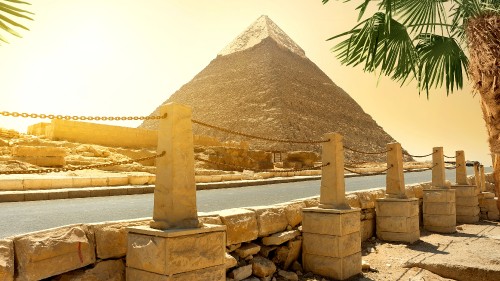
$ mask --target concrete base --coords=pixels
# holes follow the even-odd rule
[[[332,278],[336,280],[344,280],[361,273],[361,247],[360,224],[360,209],[348,209],[344,210],[334,209],[312,208],[304,208],[302,229],[303,233],[303,246],[302,255],[304,270],[312,272],[328,278]]]
[[[200,280],[221,281],[225,279],[225,226],[207,224],[200,228],[159,230],[144,226],[140,226],[128,228],[127,275],[127,280],[132,280],[185,281]]]
[[[420,236],[419,223],[419,200],[416,198],[407,199],[385,198],[380,199],[376,199],[376,227],[377,237],[382,240],[387,241],[411,243],[418,241]]]
[[[423,221],[424,229],[434,232],[443,233],[452,233],[456,232],[456,202],[455,189],[423,189]]]

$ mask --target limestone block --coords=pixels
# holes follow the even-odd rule
[[[298,275],[294,272],[282,270],[278,270],[278,276],[282,277],[286,280],[291,281],[298,281]]]
[[[423,197],[423,188],[422,184],[416,184],[412,185],[409,185],[405,187],[405,192],[408,198],[419,198],[419,199]]]
[[[306,198],[302,200],[301,201],[305,203],[307,208],[315,207],[319,206],[319,197],[315,196],[316,197],[312,197]]]
[[[226,281],[226,274],[224,265],[218,265],[220,266],[215,266],[172,275],[171,276],[163,275],[158,274],[137,269],[128,267],[126,269],[126,281],[140,281],[144,280],[151,281]],[[251,264],[250,267],[251,270]]]
[[[24,199],[26,201],[33,201],[44,200],[48,200],[49,198],[48,193],[44,191],[38,190],[34,190],[36,191],[25,192]]]
[[[361,221],[360,228],[361,241],[365,241],[370,238],[374,236],[375,226],[375,220],[371,219],[373,220],[365,220]]]
[[[69,198],[68,191],[62,190],[48,190],[50,191],[46,191],[46,192],[48,196],[48,200],[61,199],[65,199]]]
[[[419,240],[420,236],[420,230],[415,230],[417,231],[407,232],[391,232],[377,231],[377,237],[382,240],[385,241],[400,242],[409,243],[413,243]]]
[[[434,202],[438,203],[451,202],[455,202],[455,190],[453,189],[426,189],[423,194],[423,198],[424,202]]]
[[[52,178],[52,188],[72,188],[73,186],[73,179],[70,177],[58,177],[56,178]]]
[[[127,267],[132,267],[138,269],[163,275],[170,275],[202,269],[221,265],[225,271],[225,249],[224,245],[225,235],[224,231],[216,231],[200,233],[204,229],[176,230],[168,230],[164,231],[152,229],[147,227],[136,227],[129,228],[127,258]],[[155,235],[163,235],[167,237],[153,236]],[[142,232],[150,234],[136,233],[133,232]]]
[[[284,206],[277,206],[263,206],[247,208],[248,209],[254,211],[256,216],[258,227],[258,236],[262,237],[285,230],[288,224]]]
[[[0,180],[0,191],[19,191],[24,189],[23,182],[23,180],[21,179],[17,179],[3,178],[1,179]]]
[[[28,163],[42,167],[60,167],[65,165],[66,164],[65,157],[58,157],[60,156],[52,157],[41,157],[43,156],[29,157],[25,156],[21,157],[17,156],[19,157],[14,157],[14,159],[20,161]]]
[[[125,257],[127,250],[127,227],[138,226],[142,225],[145,226],[149,224],[150,219],[142,219],[144,220],[130,221],[116,222],[96,224],[90,226],[93,230],[95,237],[96,248],[97,258],[102,259],[116,258]]]
[[[85,187],[91,187],[92,185],[92,178],[90,177],[73,177],[72,179],[73,181],[72,185],[74,188]]]
[[[242,246],[235,250],[235,252],[239,257],[244,259],[245,258],[249,256],[257,254],[260,250],[261,248],[262,247],[258,245],[253,243],[246,243],[242,245]]]
[[[128,177],[126,176],[107,176],[108,186],[119,186],[128,185]]]
[[[139,194],[143,194],[145,190],[141,187],[137,186],[131,186],[127,187],[122,187],[127,189],[127,194],[130,195]]]
[[[500,219],[500,215],[497,211],[496,213],[494,212],[488,212],[487,216],[488,218],[488,220],[495,220],[495,221]]]
[[[469,197],[476,196],[476,191],[475,193],[476,186],[457,185],[456,186],[452,186],[453,189],[455,189],[456,195],[456,197]]]
[[[359,209],[343,210],[341,211],[329,209],[311,208],[305,208],[303,211],[303,232],[332,235],[341,236],[355,232],[359,232],[360,228],[360,213]]]
[[[385,216],[391,217],[395,216],[404,217],[411,217],[418,216],[419,210],[419,204],[418,199],[399,199],[384,198],[376,200],[376,211],[377,217],[387,217]]]
[[[207,224],[223,225],[221,218],[218,215],[214,216],[204,216],[199,214],[198,217],[200,223]]]
[[[0,202],[16,202],[25,201],[25,193],[22,191],[12,191],[8,192],[2,192],[0,195]]]
[[[361,205],[359,197],[357,194],[346,194],[345,199],[346,197],[346,202],[348,203],[351,208],[361,208]]]
[[[272,276],[276,271],[276,265],[271,261],[263,257],[257,256],[251,261],[253,275],[260,277]]]
[[[456,231],[456,226],[438,226],[424,225],[424,229],[428,231],[440,233],[455,233]]]
[[[74,190],[68,190],[68,194],[69,198],[81,198],[90,197],[90,190],[81,189],[78,189]]]
[[[233,208],[235,209],[227,209],[219,212],[219,215],[223,224],[227,227],[227,238],[226,245],[231,245],[254,240],[258,238],[258,232],[257,221],[256,216],[254,212],[249,210],[243,209]]]
[[[102,197],[109,196],[110,194],[110,190],[107,188],[102,188],[97,187],[90,189],[90,196],[93,197]]]
[[[23,180],[24,191],[25,190],[44,189],[51,189],[52,187],[52,179],[50,178],[27,178]]]
[[[456,207],[455,202],[442,203],[432,202],[424,202],[423,207],[423,213],[424,215],[428,214],[433,215],[445,215],[456,214]]]
[[[49,156],[54,157],[56,156],[63,157],[67,155],[67,149],[63,147],[38,146],[16,146],[12,147],[12,152],[11,152],[13,156],[17,156],[38,157],[47,157]]]
[[[455,227],[456,225],[456,216],[455,214],[443,215],[435,215],[425,214],[425,212],[423,217],[424,221],[424,227],[428,226],[447,227]]]
[[[285,212],[288,223],[291,227],[294,227],[298,225],[302,222],[302,209],[306,207],[306,204],[302,202],[287,202],[289,203],[282,204],[285,208]]]
[[[128,180],[129,184],[134,185],[144,185],[148,184],[149,180],[149,175],[147,174],[129,174],[128,176]]]
[[[103,176],[91,176],[91,182],[90,186],[95,187],[107,186],[108,184],[108,178]]]
[[[484,206],[490,211],[498,210],[497,205],[497,201],[493,198],[484,198],[483,201],[483,206]]]
[[[125,266],[123,260],[108,260],[99,262],[92,268],[84,270],[78,270],[63,274],[51,280],[55,281],[121,281],[125,280]]]
[[[0,280],[5,281],[14,281],[14,245],[12,240],[8,239],[0,240]]]
[[[476,196],[461,197],[457,196],[456,199],[456,205],[458,210],[458,206],[478,206],[479,204],[478,197]]]
[[[236,266],[238,262],[237,262],[236,258],[231,255],[227,253],[225,255],[225,266],[226,270],[228,269]]]
[[[476,216],[479,214],[480,210],[478,206],[461,206],[456,208],[456,215],[459,216]]]
[[[38,280],[53,276],[89,265],[96,261],[94,248],[93,233],[84,225],[71,226],[64,227],[28,234],[24,236],[19,236],[14,239],[14,244],[17,264],[18,280]]]
[[[495,194],[491,192],[483,192],[481,193],[483,197],[483,198],[487,199],[488,198],[494,198],[495,196]]]
[[[372,189],[354,193],[359,196],[360,203],[362,209],[371,208],[375,208],[375,199],[379,198],[383,198],[385,195],[385,190],[381,189]]]
[[[291,240],[300,235],[300,231],[296,230],[290,230],[292,231],[288,231],[276,233],[262,239],[262,243],[265,245],[280,245],[286,242]]]
[[[477,223],[479,220],[479,214],[471,216],[463,215],[458,215],[457,213],[456,219],[457,223],[465,223],[470,224]]]
[[[107,189],[109,192],[109,196],[113,196],[126,195],[128,194],[127,189],[128,188],[118,187],[107,187]]]
[[[324,256],[329,257],[345,257],[358,252],[361,250],[361,239],[359,231],[342,236],[338,236],[326,235],[310,233],[303,233],[303,252],[305,253]]]
[[[399,232],[404,233],[417,231],[419,228],[419,219],[418,215],[411,217],[399,217],[395,216],[389,217],[377,217],[376,222],[376,227],[377,231],[386,232]]]
[[[260,252],[259,250],[259,255],[263,256],[264,257],[268,257],[270,254],[272,252],[278,248],[277,246],[267,246],[263,245],[261,248]]]
[[[288,269],[293,263],[299,259],[301,253],[302,247],[302,240],[296,240],[292,241],[288,242],[287,250],[287,254],[283,264],[282,264],[284,269]]]
[[[349,256],[341,258],[336,258],[321,256],[305,253],[303,253],[303,262],[304,270],[308,272],[312,272],[319,275],[337,280],[344,280],[357,274],[361,273],[361,265],[362,263],[361,252],[359,252]]]
[[[235,269],[228,274],[230,278],[232,278],[236,281],[242,280],[251,276],[252,274],[253,266],[250,264],[245,266],[239,267]]]

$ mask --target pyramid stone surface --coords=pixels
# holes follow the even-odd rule
[[[216,58],[190,81],[173,94],[166,102],[175,102],[188,105],[193,108],[193,119],[225,128],[249,134],[273,138],[300,140],[321,140],[324,133],[339,132],[344,136],[344,145],[364,151],[381,151],[386,149],[386,144],[394,141],[348,94],[334,83],[326,74],[307,58],[303,50],[266,16],[262,16],[218,54]],[[293,144],[254,140],[225,133],[194,124],[194,133],[214,136],[224,140],[249,140],[252,148],[270,151],[314,150],[319,151],[321,145]],[[361,155],[346,151],[347,161],[359,160],[386,161],[386,155]],[[139,127],[150,129],[158,129],[158,120],[146,120]],[[159,111],[158,107],[151,115],[157,115]]]

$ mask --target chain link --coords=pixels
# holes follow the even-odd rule
[[[222,163],[208,160],[197,157],[194,159],[204,162],[217,165],[226,166],[239,169],[246,170],[250,170],[254,172],[293,172],[309,170],[313,170],[328,166],[330,164],[328,161],[328,163],[308,168],[296,169],[279,170],[273,169],[254,169],[237,165],[231,164]]]
[[[231,130],[213,125],[209,124],[196,120],[192,119],[192,122],[196,124],[217,130],[228,133],[245,137],[250,138],[268,141],[273,142],[289,143],[300,144],[315,144],[328,142],[331,140],[310,140],[300,141],[284,139],[280,139],[264,137],[252,135],[236,131]]]
[[[456,156],[452,156],[442,155],[446,158],[456,158]]]
[[[354,152],[362,154],[374,155],[379,154],[384,154],[388,152],[392,151],[392,149],[384,150],[386,151],[374,152],[367,152],[356,150],[347,146],[343,146],[344,149],[349,150],[353,152]]]
[[[368,176],[373,175],[377,175],[386,174],[384,173],[393,167],[393,165],[392,165],[387,168],[383,170],[375,172],[366,172],[368,173],[359,172],[352,170],[346,167],[344,167],[344,171],[345,169],[346,171],[360,175],[364,175]]]
[[[431,170],[439,164],[436,164],[431,167],[427,168],[418,168],[410,169],[412,168],[403,169],[404,172],[410,172],[417,171],[421,172],[424,171]]]
[[[0,115],[7,117],[37,118],[44,119],[58,119],[62,120],[83,121],[120,121],[143,120],[152,120],[163,119],[167,118],[167,114],[160,116],[81,116],[59,115],[48,114],[24,113],[1,111]]]
[[[167,153],[164,151],[160,154],[155,155],[151,156],[115,162],[99,164],[67,168],[40,169],[29,170],[17,171],[0,171],[0,174],[43,174],[57,172],[64,172],[80,170],[94,169],[106,167],[116,166],[126,164],[130,164],[135,162],[139,162],[163,157]]]
[[[410,154],[407,152],[403,152],[403,154],[404,154],[411,157],[417,158],[421,158],[430,156],[436,153],[438,151],[433,151],[432,153],[425,155],[414,155]]]

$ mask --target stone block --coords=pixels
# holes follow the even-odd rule
[[[406,194],[408,198],[417,198],[421,199],[423,196],[423,186],[420,184],[415,184],[413,185],[409,185],[405,187],[405,194]]]
[[[479,220],[480,219],[479,214],[471,216],[463,215],[458,215],[457,213],[456,219],[457,223],[465,223],[470,224],[477,223]]]
[[[90,226],[93,230],[95,237],[96,251],[98,259],[120,258],[126,256],[127,246],[127,228],[134,226],[145,226],[149,224],[150,219],[142,219],[144,220],[130,221],[116,222],[95,224]]]
[[[47,192],[45,191],[28,191],[30,192],[25,192],[24,199],[26,201],[33,201],[48,200],[49,198],[49,196]]]
[[[395,216],[402,217],[411,217],[418,216],[419,212],[419,202],[417,198],[409,199],[400,199],[384,198],[376,199],[376,211],[377,217],[386,217],[384,216],[391,217]]]
[[[68,190],[68,194],[69,198],[81,198],[90,197],[90,190],[80,189],[76,189],[72,190]]]
[[[420,236],[420,230],[416,230],[416,231],[401,233],[403,232],[391,232],[377,231],[377,236],[380,240],[387,241],[396,242],[413,243],[419,240]]]
[[[108,186],[121,186],[128,185],[128,176],[108,176],[107,179]]]
[[[261,246],[258,245],[253,243],[246,243],[244,244],[235,250],[235,252],[240,258],[244,258],[243,259],[256,254],[260,252]]]
[[[265,245],[280,245],[286,242],[291,240],[300,235],[300,231],[296,230],[293,230],[289,231],[281,232],[273,234],[270,236],[262,238],[262,243]]]
[[[129,267],[163,275],[171,275],[193,271],[210,267],[221,266],[225,270],[225,234],[223,226],[212,226],[198,229],[186,229],[158,230],[147,227],[135,227],[129,228],[127,256],[127,267]]]
[[[149,180],[149,175],[145,174],[131,174],[129,175],[128,176],[128,180],[130,185],[144,185],[148,184]]]
[[[91,187],[92,185],[92,178],[90,177],[73,177],[73,185],[71,185],[75,188],[86,187]]]
[[[361,226],[360,229],[361,241],[365,241],[374,236],[375,228],[375,220],[362,220],[360,226]]]
[[[476,196],[476,191],[475,193],[476,186],[458,185],[452,186],[453,190],[454,188],[455,190],[456,197],[471,197]]]
[[[72,188],[73,186],[73,179],[70,177],[60,177],[56,178],[52,178],[52,184],[51,188]]]
[[[495,194],[491,192],[483,192],[481,193],[483,198],[486,199],[491,198],[489,199],[493,199],[495,196]]]
[[[25,201],[25,195],[23,191],[11,191],[9,192],[1,192],[0,195],[0,203],[3,202],[16,202]]]
[[[226,270],[234,267],[237,266],[238,262],[235,257],[227,253],[225,255],[225,266]]]
[[[14,245],[12,240],[8,239],[0,240],[0,280],[5,281],[14,281]]]
[[[144,193],[144,189],[142,187],[136,186],[130,186],[128,187],[123,187],[121,188],[126,188],[128,196],[129,195],[142,194]]]
[[[3,178],[1,179],[0,180],[0,191],[20,191],[24,189],[23,182],[23,180],[21,179],[17,179]]]
[[[426,214],[433,215],[447,215],[456,214],[456,207],[455,202],[442,203],[432,202],[424,202],[423,207],[423,214],[426,215]]]
[[[456,216],[455,214],[443,215],[436,215],[424,214],[423,218],[424,222],[424,227],[428,226],[447,227],[455,227],[456,225]]]
[[[242,266],[237,268],[233,270],[228,274],[230,278],[231,278],[236,281],[242,280],[247,278],[251,276],[252,274],[253,267],[250,263],[249,265]]]
[[[285,209],[285,212],[288,223],[291,227],[294,227],[298,225],[302,222],[302,209],[306,207],[306,204],[302,202],[290,202],[283,204],[283,205]]]
[[[206,224],[223,225],[221,218],[218,215],[205,213],[199,212],[198,214],[198,218],[200,222],[201,223]]]
[[[355,192],[359,197],[360,204],[362,209],[373,208],[375,208],[375,200],[378,198],[384,198],[385,194],[385,190],[383,189],[369,189],[371,190],[367,190],[359,192]]]
[[[13,156],[41,157],[57,157],[55,156],[63,157],[67,155],[67,149],[63,147],[38,146],[13,146],[11,152]]]
[[[346,194],[345,199],[346,197],[346,202],[348,203],[351,208],[361,208],[361,205],[359,197],[357,194]]]
[[[245,208],[255,212],[256,217],[258,226],[258,236],[262,237],[285,230],[287,228],[288,222],[287,217],[285,211],[285,207],[277,205],[275,206],[261,206],[257,207]]]
[[[340,258],[336,258],[321,256],[305,253],[303,253],[303,264],[305,272],[312,272],[319,275],[337,280],[344,280],[361,273],[362,260],[361,255],[361,251],[352,255],[346,257]]]
[[[32,164],[37,166],[44,167],[60,167],[65,166],[66,162],[64,157],[16,157],[13,159],[20,161]]]
[[[341,236],[355,232],[359,232],[360,228],[360,209],[341,210],[314,208],[305,208],[303,211],[303,221],[302,226],[303,232]]]
[[[493,198],[486,198],[482,200],[483,206],[485,206],[488,210],[489,211],[498,210],[497,204],[497,200],[496,200]]]
[[[447,202],[455,202],[456,198],[454,189],[424,189],[423,194],[423,198],[424,202],[446,203]]]
[[[125,266],[123,260],[107,260],[98,262],[94,267],[84,270],[82,269],[63,274],[51,280],[56,281],[121,281],[125,280]]]
[[[91,181],[90,186],[94,187],[98,187],[107,186],[108,184],[108,178],[104,176],[91,176]]]
[[[376,222],[376,227],[377,231],[386,232],[396,232],[403,233],[414,232],[419,230],[419,216],[418,215],[411,217],[399,217],[395,216],[389,217],[377,217]]]
[[[254,212],[249,210],[243,209],[233,208],[235,209],[227,209],[219,212],[219,215],[222,222],[227,228],[227,238],[226,245],[231,245],[254,240],[258,238],[258,232],[257,221],[256,216]]]
[[[477,206],[462,206],[458,207],[457,205],[456,211],[456,215],[459,216],[476,216],[479,214],[480,210],[481,209]]]
[[[315,207],[319,206],[319,197],[315,196],[316,197],[311,197],[303,199],[302,201],[305,203],[307,208]]]
[[[48,200],[61,199],[65,199],[69,198],[68,191],[66,190],[51,190],[46,192],[48,196]]]
[[[295,240],[293,241],[289,241],[287,247],[287,254],[283,264],[282,265],[284,269],[288,269],[293,263],[299,259],[301,253],[302,247],[302,240]]]
[[[479,204],[478,197],[476,196],[461,197],[457,196],[456,199],[456,206],[478,206]]]
[[[271,261],[263,257],[257,256],[251,261],[253,275],[260,277],[264,277],[271,276],[276,272],[276,265]]]
[[[303,233],[303,252],[305,253],[329,257],[345,257],[358,252],[361,250],[361,238],[359,232],[355,232],[342,236],[336,236],[319,234],[309,233]]]
[[[47,230],[16,237],[14,240],[14,244],[16,256],[18,280],[38,280],[46,278],[83,267],[96,262],[94,247],[93,233],[84,225],[77,225]]]
[[[124,187],[107,187],[107,188],[109,191],[109,195],[111,196],[128,195],[128,189]]]
[[[110,192],[108,188],[104,187],[105,188],[101,188],[95,187],[97,188],[91,188],[90,191],[90,196],[93,197],[102,197],[109,196],[110,194]]]
[[[494,212],[488,212],[487,216],[488,218],[488,220],[492,220],[496,221],[500,219],[500,215],[497,211],[496,213]]]
[[[28,190],[47,189],[51,189],[52,187],[52,179],[50,178],[27,178],[23,180],[23,181],[24,190]]]
[[[172,275],[171,276],[163,275],[158,274],[137,269],[128,267],[126,269],[126,280],[129,281],[147,280],[148,281],[226,281],[226,271],[224,265],[218,265],[220,266],[215,266]]]
[[[438,226],[424,225],[424,229],[428,231],[439,233],[455,233],[456,231],[456,226]]]

